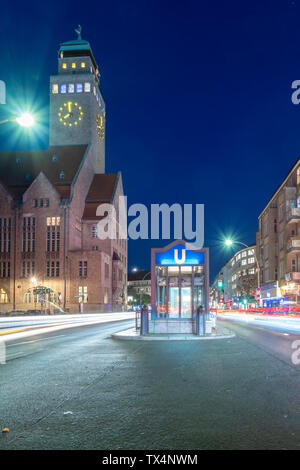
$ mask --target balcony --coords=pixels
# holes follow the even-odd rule
[[[293,237],[289,239],[287,243],[286,248],[287,253],[300,252],[300,237]]]
[[[290,208],[287,213],[286,215],[286,219],[287,223],[296,223],[300,221],[300,208],[296,207],[298,208]]]

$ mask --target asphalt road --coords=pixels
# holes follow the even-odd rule
[[[134,323],[125,321],[121,323],[86,326],[34,338],[36,342],[9,346],[16,356],[0,367],[0,425],[9,427],[10,433],[0,435],[0,449],[253,449],[300,449],[300,402],[299,391],[300,381],[299,366],[292,363],[288,351],[292,352],[291,341],[297,338],[279,334],[274,331],[262,331],[258,328],[227,323],[237,334],[236,338],[210,341],[139,342],[114,340],[109,335]]]

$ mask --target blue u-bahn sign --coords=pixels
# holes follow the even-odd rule
[[[183,244],[177,244],[168,250],[163,252],[156,252],[155,257],[155,264],[158,265],[204,265],[204,251],[198,251],[185,248],[187,247]]]

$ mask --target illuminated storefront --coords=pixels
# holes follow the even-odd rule
[[[152,320],[185,320],[189,323],[194,320],[198,307],[201,307],[206,319],[209,320],[209,253],[208,248],[194,250],[189,248],[189,243],[177,240],[164,248],[158,249],[152,249],[151,272],[151,282]]]

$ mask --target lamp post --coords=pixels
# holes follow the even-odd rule
[[[231,246],[234,244],[239,244],[247,248],[249,248],[250,247],[246,244],[242,242],[234,240],[228,239],[226,239],[224,243],[225,243],[226,246]],[[257,286],[259,290],[260,288],[260,270],[258,261],[255,251],[254,253],[254,257],[256,262],[257,270]],[[260,300],[259,303],[260,305]]]

